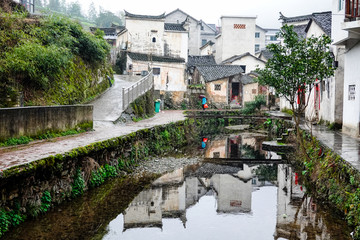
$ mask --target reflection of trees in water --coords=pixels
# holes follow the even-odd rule
[[[269,181],[272,182],[277,180],[277,171],[278,167],[277,164],[270,164],[272,165],[266,164],[268,165],[259,165],[255,171],[255,174],[258,176],[259,180]]]
[[[255,159],[265,159],[265,155],[263,154],[261,154],[260,150],[255,150],[254,146],[249,145],[245,144],[240,146],[240,150],[242,154],[241,155],[242,158]]]

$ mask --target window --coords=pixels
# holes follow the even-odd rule
[[[241,65],[239,66],[243,69],[243,73],[246,73],[246,65]]]
[[[154,36],[152,39],[153,44],[154,43],[156,42],[156,38]]]
[[[255,32],[255,38],[260,38],[260,32]]]
[[[214,87],[215,92],[216,91],[220,91],[221,89],[221,84],[215,84]]]
[[[260,49],[260,45],[259,44],[255,44],[255,52],[259,51]]]
[[[277,37],[275,36],[270,36],[270,41],[276,41],[277,39]]]
[[[207,40],[206,39],[202,39],[202,46],[204,46],[207,42]]]
[[[160,68],[153,68],[153,75],[160,75]]]
[[[339,1],[338,10],[339,11],[341,11],[344,7],[344,0],[337,0]]]
[[[356,94],[355,89],[355,85],[349,85],[348,100],[355,100],[355,92]]]
[[[220,152],[213,152],[213,158],[220,158]]]

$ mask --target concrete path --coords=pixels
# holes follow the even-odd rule
[[[80,134],[73,136],[69,136],[47,140],[34,142],[27,145],[16,147],[0,148],[0,170],[4,170],[14,166],[24,164],[58,154],[63,154],[72,150],[78,147],[90,145],[92,143],[98,142],[124,135],[146,128],[150,128],[157,125],[162,125],[186,119],[182,111],[170,110],[168,111],[162,111],[158,113],[152,118],[144,120],[139,122],[126,124],[127,125],[114,124],[98,127],[93,131]]]
[[[117,120],[123,112],[122,105],[122,89],[123,87],[127,88],[134,84],[134,82],[130,82],[121,80],[119,75],[114,75],[115,82],[113,86],[105,93],[99,98],[90,103],[94,106],[93,119],[95,121],[106,121],[113,122]]]

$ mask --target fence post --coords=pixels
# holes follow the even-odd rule
[[[122,102],[123,100],[122,105],[122,110],[125,110],[125,87],[123,87],[122,90]]]

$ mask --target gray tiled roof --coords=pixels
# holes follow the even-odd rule
[[[243,68],[238,65],[201,65],[203,66],[198,66],[196,67],[205,80],[205,82],[209,82],[229,77],[237,75],[243,73]]]
[[[265,49],[261,51],[260,56],[262,56],[267,60],[273,57],[273,53],[272,53],[267,49]]]
[[[179,63],[183,63],[186,61],[182,58],[176,58],[164,56],[160,56],[147,54],[140,53],[128,52],[128,56],[133,60],[138,61],[145,61],[164,62]]]
[[[188,61],[187,66],[189,67],[201,65],[216,65],[216,62],[214,56],[210,55],[198,56],[189,55],[188,57]]]
[[[170,31],[175,31],[184,32],[188,31],[183,27],[183,24],[167,23],[166,22],[164,26],[165,30]]]
[[[250,56],[260,61],[264,62],[263,60],[254,56],[248,52],[245,53],[240,55],[235,55],[223,61],[222,64],[232,63],[233,62],[247,56]]]
[[[128,12],[125,10],[124,10],[126,18],[127,17],[135,18],[144,19],[164,19],[165,17],[165,13],[164,13],[160,15],[155,16],[149,15],[142,15],[132,14]]]
[[[324,12],[320,13],[313,13],[313,19],[324,31],[328,36],[331,36],[332,20],[332,12]]]
[[[296,32],[300,39],[301,38],[306,38],[306,34],[307,26],[309,25],[298,25],[294,26],[293,30]]]
[[[294,17],[285,17],[281,12],[280,15],[280,19],[283,20],[283,23],[290,23],[304,21],[309,21],[308,24],[311,24],[311,21],[315,21],[322,29],[328,36],[331,36],[331,28],[332,14],[331,10],[326,12],[313,13],[309,15],[298,16]]]
[[[253,77],[247,74],[245,76],[244,74],[241,78],[241,81],[244,85],[252,83],[256,82],[255,81]]]

